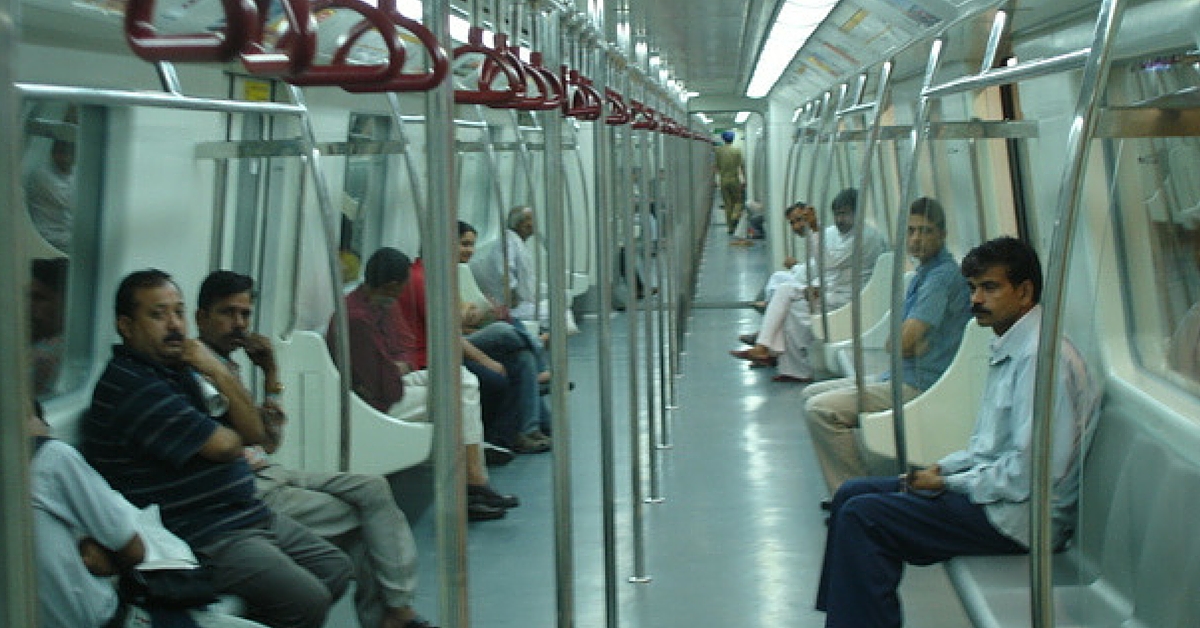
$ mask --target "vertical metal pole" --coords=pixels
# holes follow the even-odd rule
[[[654,314],[654,300],[650,295],[652,278],[649,266],[649,217],[648,204],[654,164],[651,158],[654,144],[654,130],[647,129],[633,134],[637,140],[640,193],[632,210],[637,213],[637,223],[640,227],[641,251],[636,250],[637,239],[633,240],[635,244],[634,259],[640,263],[645,262],[643,285],[643,301],[641,309],[645,347],[643,356],[644,368],[646,427],[645,451],[649,466],[649,492],[646,503],[662,503],[662,494],[658,443],[661,393],[657,385],[656,367],[657,353]],[[643,84],[643,100],[650,104],[650,86]],[[639,268],[635,266],[632,271],[632,276],[637,277]],[[635,279],[630,287],[637,287]]]
[[[974,138],[969,138],[967,142],[972,176],[973,198],[976,209],[977,233],[980,243],[987,240],[987,231],[986,227],[987,215],[982,187],[983,183],[980,163],[978,141]]]
[[[845,100],[847,86],[843,82],[836,97],[827,92],[825,102],[827,106],[823,108],[824,118],[821,129],[828,134],[827,150],[823,158],[818,158],[815,166],[820,167],[823,163],[826,168],[826,176],[819,178],[820,193],[815,195],[813,203],[817,212],[822,212],[822,206],[826,207],[830,206],[824,199],[828,194],[830,181],[835,158],[835,148],[839,127],[840,116],[837,110]],[[816,255],[817,277],[824,278],[825,260],[824,252],[826,244],[823,237],[817,239],[818,245]],[[826,299],[819,299],[822,336],[828,343],[829,333]],[[829,219],[826,225],[832,224],[832,209],[825,209],[825,216]],[[809,285],[813,281],[814,275],[809,271],[808,276]],[[820,141],[820,135],[818,135],[818,145]],[[815,168],[811,173],[815,174]]]
[[[636,283],[636,251],[633,229],[633,208],[632,189],[625,185],[623,194],[618,195],[622,209],[623,237],[625,269],[625,283],[627,287],[626,311],[628,360],[628,394],[630,470],[630,497],[632,513],[634,572],[629,581],[636,583],[646,583],[650,581],[646,568],[645,545],[645,518],[642,456],[645,449],[645,441],[642,428],[638,359],[638,324],[639,304],[634,294]],[[634,154],[634,131],[630,125],[622,128],[621,162],[626,170],[621,179],[630,180]],[[632,95],[632,81],[626,75],[621,82],[627,95]]]
[[[1084,68],[1079,95],[1068,138],[1068,153],[1057,204],[1057,214],[1048,261],[1034,390],[1032,436],[1031,554],[1032,624],[1034,628],[1052,628],[1054,623],[1053,585],[1051,563],[1053,552],[1051,532],[1051,460],[1053,449],[1054,402],[1062,323],[1061,319],[1075,226],[1078,216],[1087,153],[1098,121],[1097,109],[1107,83],[1113,41],[1125,7],[1120,0],[1105,0],[1100,7],[1088,60]]]
[[[434,452],[434,478],[440,625],[449,628],[469,627],[468,576],[466,553],[465,491],[466,477],[463,458],[461,415],[459,322],[457,303],[457,210],[455,160],[454,105],[451,81],[444,81],[425,96],[428,194],[426,232],[421,236],[425,247],[425,273],[429,320],[431,391],[428,405],[430,418],[435,427]],[[427,0],[423,4],[424,23],[438,41],[450,41],[448,23],[451,8],[449,0]]]
[[[551,402],[555,434],[553,487],[554,495],[555,545],[558,627],[563,628],[575,626],[574,549],[571,471],[571,424],[566,396],[569,377],[567,351],[566,309],[567,305],[565,217],[562,117],[551,111],[545,118],[543,130],[545,146],[545,208],[547,239],[549,305],[551,344],[550,354],[551,372],[556,375],[551,381]],[[547,36],[538,39],[554,44],[558,42],[558,15],[554,14],[548,17],[541,14],[536,1],[530,7]],[[549,67],[559,67],[561,56],[556,45],[547,45],[543,51],[545,60]]]
[[[863,329],[861,292],[863,287],[864,244],[862,236],[866,223],[866,213],[860,202],[855,218],[855,236],[853,257],[854,271],[852,278],[852,330],[853,356],[858,408],[861,414],[865,405],[864,393],[865,385],[865,364],[862,342]],[[890,79],[893,64],[890,60],[881,65],[868,137],[862,157],[861,175],[858,185],[860,192],[860,198],[865,198],[867,190],[871,184],[872,166],[871,161],[879,143],[881,122],[890,98]],[[894,264],[901,265],[901,258],[898,252],[893,254]],[[902,380],[899,371],[895,371],[894,382]],[[901,241],[897,241],[896,248],[901,247]],[[899,350],[892,352],[899,354]]]
[[[899,246],[906,241],[908,218],[907,206],[915,197],[916,178],[919,152],[927,134],[930,100],[926,92],[932,84],[941,60],[941,54],[944,43],[943,39],[936,39],[932,42],[923,81],[923,86],[919,96],[911,134],[910,155],[907,172],[902,182],[900,199],[902,208],[897,217],[895,243]],[[902,473],[907,471],[908,464],[907,459],[906,434],[904,426],[904,404],[902,384],[902,356],[900,351],[893,351],[891,355],[893,430],[896,449],[897,470]],[[903,311],[904,265],[896,254],[892,272],[891,294],[893,298],[892,309],[893,314],[890,318],[891,337],[898,340],[901,336],[902,317],[894,314]]]
[[[0,565],[5,576],[0,587],[0,624],[7,626],[36,626],[36,595],[33,553],[33,530],[29,474],[29,450],[24,421],[14,420],[29,412],[33,389],[29,380],[28,341],[30,333],[27,307],[7,307],[0,316],[0,415],[6,420],[0,421],[0,517],[5,523],[0,529]],[[25,249],[18,232],[18,213],[21,203],[19,147],[22,143],[18,96],[14,87],[19,21],[17,0],[0,0],[0,204],[6,209],[0,212],[0,295],[19,295],[16,302],[25,304],[30,269],[25,266]]]
[[[677,138],[671,141],[664,141],[664,152],[661,157],[665,179],[657,189],[656,202],[658,237],[655,247],[655,260],[659,269],[660,284],[657,296],[660,314],[660,335],[663,339],[663,384],[665,391],[665,416],[662,427],[660,447],[673,448],[673,423],[678,405],[678,393],[677,378],[679,374],[677,323],[674,293],[678,284],[677,269],[674,264],[671,240],[675,232],[673,221],[677,208],[677,197],[666,194],[668,186],[676,186],[679,179],[679,164],[683,163],[682,141]],[[676,117],[682,117],[683,112],[677,112]]]
[[[615,243],[613,231],[613,189],[615,184],[612,172],[614,151],[611,131],[604,122],[605,109],[597,121],[592,122],[595,187],[594,229],[597,237],[596,256],[596,272],[598,296],[597,355],[599,393],[598,397],[601,447],[601,473],[605,615],[607,628],[616,628],[620,624],[619,609],[616,516],[616,468],[613,387],[612,324],[613,247]],[[602,95],[609,82],[609,66],[606,54],[602,49],[592,50],[591,64],[595,87]]]
[[[315,134],[302,91],[299,87],[289,86],[291,97],[298,106],[305,110],[298,120],[305,150],[304,158],[313,175],[313,183],[319,206],[327,250],[327,268],[332,286],[341,286],[341,267],[339,259],[339,244],[340,212],[334,208],[330,200],[328,185],[321,167],[320,152],[317,147]],[[339,470],[348,471],[352,443],[351,420],[351,389],[349,331],[344,299],[335,298],[334,326],[339,340],[334,357],[339,374]]]

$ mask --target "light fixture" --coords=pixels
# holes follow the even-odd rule
[[[757,63],[746,93],[747,97],[758,98],[765,96],[771,91],[783,73],[812,34],[831,11],[837,0],[786,0],[780,9],[765,43],[760,51]]]
[[[739,125],[743,124],[747,121],[751,114],[751,112],[747,111],[740,111],[735,117],[735,124]]]

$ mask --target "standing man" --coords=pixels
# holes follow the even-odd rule
[[[944,210],[935,199],[921,197],[910,206],[907,236],[907,252],[918,261],[919,265],[905,295],[900,345],[904,402],[913,399],[939,379],[954,357],[970,315],[970,300],[967,284],[953,258],[945,247],[946,231]],[[831,494],[848,479],[867,475],[867,467],[859,448],[855,430],[859,425],[858,393],[853,377],[814,384],[802,393],[807,397],[806,416],[817,457]],[[890,409],[892,405],[892,387],[890,374],[884,374],[881,380],[865,385],[862,412],[875,412]]]
[[[200,339],[236,373],[240,368],[230,357],[241,348],[253,364],[262,371],[266,399],[258,409],[269,437],[265,446],[247,446],[245,457],[256,475],[256,493],[273,511],[287,515],[325,539],[341,542],[356,564],[356,604],[360,626],[367,628],[429,628],[430,624],[417,616],[411,605],[416,585],[417,551],[406,516],[399,510],[388,483],[381,476],[346,473],[308,473],[284,468],[267,458],[279,445],[284,414],[278,400],[284,386],[279,382],[278,366],[269,337],[248,331],[254,304],[252,277],[218,269],[209,275],[201,285],[197,304],[196,319]]]
[[[725,144],[715,148],[714,169],[720,191],[726,218],[726,226],[729,234],[733,235],[743,211],[746,180],[742,150],[732,144],[737,136],[733,130],[726,130],[720,135]]]
[[[83,425],[84,452],[91,465],[138,508],[158,503],[165,526],[192,546],[200,561],[213,569],[217,590],[244,598],[251,618],[276,628],[321,628],[331,604],[343,594],[352,576],[350,560],[342,552],[285,515],[274,513],[255,496],[254,476],[243,456],[243,447],[268,443],[269,437],[257,407],[233,372],[199,340],[188,339],[185,307],[181,291],[167,273],[152,269],[131,273],[120,283],[116,298],[116,325],[122,340],[96,386],[90,410]],[[201,391],[201,385],[214,387],[227,405],[227,412]]]
[[[972,311],[980,325],[991,327],[996,334],[978,420],[966,449],[950,454],[931,467],[897,477],[855,479],[844,483],[834,496],[816,608],[827,612],[826,628],[894,628],[903,624],[897,589],[905,563],[928,565],[962,555],[1015,554],[1028,552],[1031,485],[1031,451],[1034,383],[1042,311],[1039,304],[1042,286],[1041,267],[1034,249],[1012,237],[994,239],[972,250],[963,260],[962,271],[970,287]],[[1099,393],[1076,349],[1064,338],[1054,393],[1051,463],[1051,512],[1053,545],[1061,548],[1073,531],[1079,487],[1078,466],[1085,453],[1087,437],[1099,411]]]

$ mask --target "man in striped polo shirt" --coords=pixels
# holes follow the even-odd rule
[[[320,628],[331,604],[344,593],[353,572],[347,555],[285,516],[274,513],[255,497],[255,478],[242,455],[244,446],[264,443],[268,436],[255,404],[235,375],[200,341],[187,338],[186,313],[181,291],[168,274],[154,269],[131,273],[121,282],[116,295],[116,324],[123,343],[113,347],[113,357],[95,387],[92,405],[83,427],[85,457],[112,485],[138,507],[158,503],[165,526],[192,546],[200,560],[213,569],[218,590],[244,598],[251,618],[273,627]],[[219,396],[228,409],[225,425],[211,417],[227,411],[209,406]],[[217,394],[205,394],[202,388],[211,385]]]

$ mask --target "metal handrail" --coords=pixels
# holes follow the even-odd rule
[[[466,551],[465,488],[466,480],[463,459],[460,383],[458,372],[461,356],[456,342],[436,342],[431,347],[430,419],[434,424],[434,484],[436,511],[439,625],[449,628],[463,628],[469,625],[468,570]],[[426,163],[441,165],[428,170],[429,181],[427,207],[438,209],[429,213],[425,242],[431,245],[425,270],[428,303],[444,312],[457,312],[457,263],[451,263],[451,233],[458,233],[454,222],[457,218],[454,158],[454,94],[450,82],[443,82],[425,93],[425,131]],[[450,5],[448,0],[423,1],[423,23],[439,41],[448,40]],[[446,339],[459,337],[458,316],[431,317],[428,332],[432,337]]]
[[[866,406],[865,393],[865,364],[862,339],[863,330],[862,311],[863,267],[865,263],[863,235],[866,223],[866,217],[860,201],[855,217],[855,236],[853,259],[854,271],[851,284],[852,304],[851,314],[853,357],[858,412],[861,414]],[[870,112],[870,131],[863,154],[859,185],[860,195],[864,195],[871,184],[872,158],[880,142],[880,132],[883,117],[890,100],[891,80],[893,61],[882,63],[876,88],[876,97]],[[898,256],[893,254],[894,266],[901,266]],[[895,240],[894,247],[902,246],[902,240]],[[893,346],[897,347],[899,336],[894,336]],[[901,353],[897,348],[893,354]]]
[[[906,472],[908,465],[904,413],[903,370],[903,357],[899,345],[902,334],[903,316],[898,313],[903,313],[904,266],[898,253],[894,258],[891,287],[892,300],[892,314],[889,321],[893,348],[891,355],[893,435],[896,448],[897,472]],[[901,197],[902,211],[898,212],[896,223],[896,238],[897,246],[906,241],[909,215],[907,203],[914,198],[919,152],[927,132],[927,122],[930,115],[931,99],[923,88],[918,98],[911,135],[910,157],[907,171],[901,185]],[[923,87],[929,87],[941,63],[944,40],[939,38],[932,41],[923,79]]]
[[[1067,282],[1067,273],[1084,180],[1084,166],[1091,139],[1096,130],[1099,104],[1108,78],[1112,45],[1125,6],[1120,0],[1103,0],[1098,14],[1094,36],[1080,86],[1079,95],[1068,138],[1068,155],[1056,206],[1058,219],[1055,223],[1048,259],[1034,388],[1031,455],[1033,463],[1030,523],[1030,567],[1032,596],[1031,617],[1034,628],[1054,627],[1051,560],[1053,552],[1050,521],[1052,432],[1054,404],[1062,323],[1061,317]]]
[[[601,495],[604,579],[604,612],[606,628],[616,628],[620,625],[616,514],[616,447],[613,373],[612,320],[609,315],[613,310],[613,223],[613,206],[615,183],[613,172],[614,151],[611,130],[605,124],[592,124],[595,169],[595,209],[593,225],[597,236],[597,263],[596,270],[598,297],[597,340],[598,399],[601,465]],[[603,51],[595,50],[593,59],[598,89],[605,90],[608,86],[608,60]],[[603,114],[603,102],[595,113],[598,118]]]
[[[839,118],[836,113],[840,103],[844,101],[849,87],[844,82],[840,85],[836,100],[831,102],[829,107],[823,107],[825,114],[823,121],[823,127],[827,130],[828,142],[825,156],[817,161],[827,164],[831,170],[835,156],[834,152]],[[817,276],[820,280],[824,293],[825,261],[825,252],[827,244],[824,237],[818,237],[817,241],[816,262]],[[827,299],[819,298],[818,303],[824,341],[829,342],[829,329]],[[824,200],[828,193],[829,183],[832,177],[827,172],[827,176],[821,178],[821,193],[816,195],[813,202],[817,211],[821,212],[821,205],[830,206]],[[832,223],[832,212],[828,208],[825,215],[830,217],[828,225]],[[811,287],[813,280],[813,276],[810,272],[807,277],[807,282]]]
[[[28,438],[24,421],[15,420],[30,412],[29,401],[34,394],[29,367],[29,313],[27,307],[10,307],[5,315],[0,317],[0,416],[6,417],[0,424],[0,516],[4,523],[0,531],[0,567],[5,575],[0,584],[0,624],[11,626],[34,626],[38,611],[34,558]],[[15,84],[20,21],[18,0],[0,0],[0,154],[0,205],[6,208],[0,212],[0,293],[11,296],[25,294],[29,274],[23,241],[19,236],[17,208],[21,207],[20,158],[18,147],[22,145],[19,92]]]
[[[22,98],[55,99],[81,105],[114,106],[138,106],[237,114],[254,114],[303,116],[307,112],[302,106],[277,103],[238,101],[222,99],[201,98],[154,92],[141,92],[21,83],[15,83],[15,88]]]

